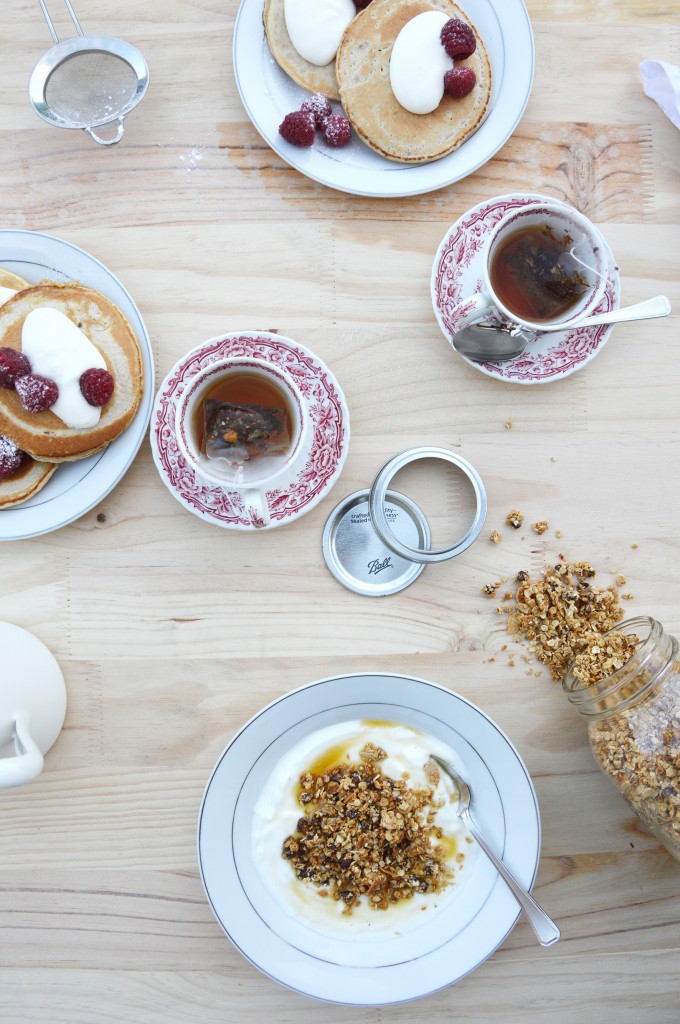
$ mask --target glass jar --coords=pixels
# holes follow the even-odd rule
[[[632,655],[622,666],[591,685],[583,685],[574,675],[573,664],[568,668],[563,681],[563,687],[570,701],[587,720],[590,744],[597,763],[611,779],[639,817],[676,859],[680,860],[680,664],[678,660],[678,640],[666,634],[660,623],[651,618],[640,617],[628,620],[608,632],[638,636],[639,642]]]

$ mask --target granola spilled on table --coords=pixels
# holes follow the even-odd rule
[[[561,680],[569,664],[586,649],[593,638],[598,638],[623,619],[624,613],[619,604],[618,590],[613,586],[602,588],[594,586],[590,581],[595,575],[593,567],[587,561],[561,561],[547,568],[539,579],[533,581],[525,569],[516,576],[519,583],[514,606],[510,612],[507,625],[508,632],[517,640],[525,639],[536,658],[548,667],[554,679]]]
[[[299,779],[299,801],[305,813],[297,823],[296,833],[287,837],[283,843],[282,856],[290,861],[297,877],[319,887],[320,894],[345,903],[344,913],[351,913],[353,906],[363,895],[372,909],[385,910],[391,905],[421,893],[441,891],[453,877],[440,841],[444,834],[434,823],[438,805],[433,802],[433,788],[413,789],[403,779],[395,780],[381,772],[380,762],[388,755],[382,748],[367,743],[360,752],[360,762],[331,767],[320,773],[304,772]],[[439,780],[437,767],[428,763],[426,775],[434,788]]]

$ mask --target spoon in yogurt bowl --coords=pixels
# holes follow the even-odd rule
[[[519,882],[483,837],[470,814],[471,792],[468,784],[450,762],[430,753],[429,759],[437,765],[451,780],[454,784],[457,796],[456,812],[486,855],[490,859],[526,914],[528,920],[541,945],[548,946],[558,941],[560,937],[560,931],[531,895]]]
[[[453,347],[462,355],[474,361],[506,361],[520,355],[529,343],[541,334],[559,332],[584,327],[593,327],[611,324],[667,316],[672,310],[667,296],[659,295],[655,297],[633,305],[589,316],[568,324],[546,325],[539,331],[504,321],[484,322],[464,328],[450,338]]]

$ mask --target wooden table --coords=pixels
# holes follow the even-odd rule
[[[140,46],[152,67],[153,84],[117,148],[98,148],[85,135],[54,130],[37,119],[25,97],[29,70],[51,41],[34,0],[8,0],[1,43],[0,203],[3,226],[53,233],[95,254],[130,289],[149,327],[159,381],[185,351],[207,338],[242,327],[275,329],[312,348],[337,374],[351,410],[350,456],[332,495],[287,528],[256,535],[220,531],[186,512],[160,483],[146,440],[125,479],[100,505],[64,530],[2,547],[0,618],[28,628],[49,645],[63,666],[70,700],[65,728],[36,783],[0,795],[0,1020],[17,1024],[128,1022],[355,1021],[358,1012],[301,998],[258,974],[224,938],[203,896],[194,849],[197,812],[208,773],[233,732],[259,708],[287,690],[332,673],[384,670],[416,675],[450,687],[480,705],[510,735],[530,769],[541,807],[544,839],[536,895],[563,930],[560,944],[541,951],[523,920],[488,962],[456,986],[419,1002],[360,1013],[366,1022],[677,1022],[680,933],[680,872],[594,766],[582,722],[553,682],[499,656],[505,627],[480,588],[558,550],[592,561],[603,584],[618,570],[627,577],[631,612],[651,614],[680,634],[677,316],[649,325],[619,325],[607,348],[586,370],[547,387],[514,387],[484,377],[450,352],[433,317],[428,285],[433,254],[446,229],[462,212],[486,197],[514,190],[540,191],[572,202],[596,221],[619,259],[624,304],[663,291],[680,308],[678,131],[642,91],[637,64],[648,56],[680,64],[680,20],[676,4],[629,0],[528,2],[536,40],[536,77],[528,108],[511,140],[479,172],[448,188],[413,199],[379,201],[329,191],[296,173],[266,147],[244,113],[233,78],[230,49],[237,4],[216,0],[81,0],[76,8],[86,31],[116,34]],[[336,500],[369,483],[384,460],[416,442],[459,450],[480,470],[489,494],[488,530],[464,556],[428,570],[402,594],[377,602],[346,591],[328,573],[321,554],[321,530]],[[512,507],[552,527],[543,537],[502,527]],[[460,511],[442,497],[439,526]],[[505,532],[498,547],[487,540],[494,527]]]

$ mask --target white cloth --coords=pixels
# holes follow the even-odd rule
[[[662,110],[670,119],[676,127],[680,128],[680,67],[656,60],[644,60],[639,66],[642,75],[644,94],[655,100]]]

